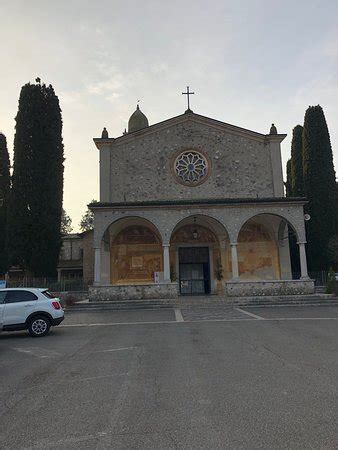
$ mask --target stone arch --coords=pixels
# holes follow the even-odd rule
[[[256,212],[249,216],[250,217],[247,216],[241,220],[238,224],[236,232],[236,241],[238,241],[238,237],[244,225],[250,221],[263,216],[269,216],[278,217],[281,221],[280,225],[283,223],[290,226],[298,240],[301,233],[297,225],[294,221],[282,215],[274,212],[269,212],[263,211],[265,212]],[[280,233],[277,233],[277,237],[278,235]]]
[[[111,238],[113,239],[117,237],[117,236],[124,228],[138,225],[146,227],[150,229],[156,236],[162,245],[162,237],[160,232],[156,225],[152,221],[147,218],[140,216],[135,216],[133,215],[131,216],[124,217],[116,220],[107,227],[105,231],[111,229]]]
[[[204,293],[216,292],[222,284],[222,279],[226,280],[231,277],[230,242],[229,235],[224,225],[217,219],[209,215],[197,213],[187,215],[179,220],[176,220],[171,229],[170,238],[170,264],[171,272],[173,271],[176,279],[180,280],[180,292],[184,294],[182,282],[186,282],[185,278],[189,270],[189,265],[194,266],[199,265],[199,269],[193,269],[197,272],[203,268],[204,288]],[[198,293],[193,291],[194,280],[191,285],[192,289],[191,294]]]
[[[182,218],[180,218],[173,223],[168,233],[169,238],[169,242],[170,242],[175,232],[181,227],[185,225],[192,224],[203,226],[210,229],[219,239],[223,236],[229,239],[229,234],[227,229],[223,223],[219,219],[212,216],[213,215],[201,214],[190,214]]]
[[[237,246],[238,264],[239,278],[242,280],[273,280],[281,278],[278,244],[271,227],[263,220],[258,220],[259,216],[255,216],[245,222],[242,226],[237,239]]]
[[[163,272],[162,238],[160,232],[152,222],[143,217],[129,216],[116,220],[107,228],[109,236],[110,277],[111,284],[133,284],[153,282],[154,276],[154,272]]]
[[[297,228],[296,225],[283,215],[272,212],[257,212],[241,222],[237,237],[237,246],[239,273],[240,279],[258,279],[262,280],[277,279],[292,279],[292,275],[289,244],[289,235],[287,231],[289,226],[294,233],[297,239],[302,229]],[[252,238],[251,244],[243,238],[244,231],[249,225],[253,229],[255,226],[258,234]],[[263,226],[268,233],[270,227],[270,233],[271,243],[266,235],[264,238]]]
[[[128,215],[121,213],[115,214],[111,214],[104,217],[104,220],[102,220],[96,224],[94,229],[95,235],[95,243],[97,247],[100,247],[101,242],[104,241],[106,235],[109,228],[117,224],[121,224],[125,221],[137,219],[146,221],[153,230],[161,237],[161,241],[163,241],[163,233],[161,232],[161,228],[159,224],[154,217],[150,218],[145,214],[139,212],[136,214],[132,214]]]

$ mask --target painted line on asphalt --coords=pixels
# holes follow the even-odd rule
[[[55,351],[44,349],[38,347],[34,347],[24,348],[13,347],[12,350],[13,350],[20,353],[28,354],[28,355],[43,359],[44,358],[50,358],[55,357],[60,355],[61,354]]]
[[[123,325],[152,324],[163,324],[167,323],[172,324],[178,323],[175,321],[139,321],[137,322],[112,322],[102,323],[72,324],[63,324],[58,326],[57,328],[70,327],[83,327],[108,326]]]
[[[174,310],[175,314],[176,322],[184,322],[184,319],[180,309],[176,308]]]
[[[249,316],[258,320],[266,320],[262,317],[257,315],[246,311],[238,307],[233,309],[235,309],[235,310],[245,314]]]
[[[93,352],[96,353],[102,353],[109,352],[124,351],[134,349],[138,347],[125,347],[123,348],[116,348],[104,350],[100,350]]]
[[[259,320],[254,320],[247,318],[241,319],[217,319],[185,320],[184,322],[170,321],[164,321],[142,322],[117,322],[105,323],[83,324],[68,324],[60,325],[56,328],[73,328],[90,327],[113,326],[140,325],[176,324],[181,323],[187,324],[200,323],[225,322],[238,322],[257,323]],[[338,317],[324,317],[306,318],[303,317],[299,318],[265,318],[258,322],[281,321],[299,321],[306,320],[304,321],[325,320],[331,320],[333,321],[338,320]]]

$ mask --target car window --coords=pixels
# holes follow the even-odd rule
[[[38,299],[38,297],[34,294],[30,292],[26,291],[22,291],[18,290],[19,291],[8,291],[7,294],[5,301],[6,304],[11,303],[24,302],[29,301],[33,301]]]
[[[51,299],[55,298],[55,296],[54,296],[48,291],[42,291],[42,294],[48,298]]]
[[[6,296],[6,292],[0,292],[0,304],[4,303],[5,298]]]

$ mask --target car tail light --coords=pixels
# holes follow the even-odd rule
[[[52,305],[54,309],[58,310],[61,309],[61,306],[59,302],[57,301],[52,301]]]

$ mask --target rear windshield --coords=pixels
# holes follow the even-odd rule
[[[51,299],[55,298],[55,296],[54,296],[48,291],[43,291],[42,294],[48,298]]]

